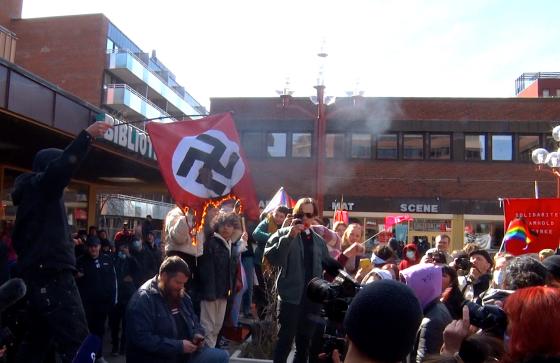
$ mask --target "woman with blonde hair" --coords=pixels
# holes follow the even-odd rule
[[[360,242],[362,235],[362,230],[360,225],[355,223],[350,223],[346,229],[342,237],[341,246],[341,250],[344,251],[355,243]],[[359,267],[359,261],[362,256],[361,254],[356,256],[353,258],[349,258],[344,265],[344,269],[350,274],[355,274]]]

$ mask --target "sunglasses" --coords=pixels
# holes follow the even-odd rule
[[[302,218],[305,216],[306,218],[310,219],[314,217],[314,213],[298,213],[300,214],[295,214],[294,217],[297,218],[301,219]]]

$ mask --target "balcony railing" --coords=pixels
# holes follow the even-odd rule
[[[560,72],[538,72],[534,73],[524,73],[519,77],[515,80],[516,96],[520,93],[529,85],[538,79],[560,79]]]
[[[168,116],[170,118],[161,119],[161,122],[171,122],[175,120],[167,113],[163,110],[126,84],[111,84],[106,86],[105,104],[119,113],[124,115],[127,121],[130,117],[152,119]]]
[[[1,26],[0,27],[0,57],[9,61],[13,63],[15,58],[16,44],[16,34]]]
[[[189,115],[200,112],[192,105],[183,98],[193,99],[186,91],[184,96],[179,91],[174,88],[169,86],[165,80],[158,74],[150,70],[146,63],[134,54],[127,50],[108,50],[108,69],[122,78],[126,81],[126,76],[133,76],[136,81],[147,85],[150,89],[158,94],[168,102],[177,112]],[[126,74],[120,74],[123,70]]]

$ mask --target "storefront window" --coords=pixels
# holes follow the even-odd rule
[[[465,135],[465,160],[486,160],[486,135],[482,134],[477,135]]]
[[[499,161],[508,161],[512,160],[513,153],[512,140],[512,135],[492,135],[492,160]]]
[[[504,233],[503,222],[499,221],[482,221],[470,220],[465,222],[465,234],[464,243],[475,243],[484,249],[499,249]]]
[[[397,134],[385,134],[377,136],[376,149],[376,155],[377,159],[398,159],[398,141]]]
[[[424,138],[422,134],[404,134],[403,137],[403,158],[410,160],[422,160],[424,157]]]
[[[344,155],[344,134],[326,134],[326,158],[342,158]]]
[[[287,137],[286,133],[267,133],[267,152],[269,157],[286,157],[286,149]]]
[[[430,135],[430,151],[429,158],[432,160],[450,160],[451,156],[451,141],[450,135]]]
[[[531,161],[532,150],[539,148],[540,142],[538,135],[520,135],[518,143],[518,159],[521,161]]]
[[[371,134],[351,134],[351,157],[354,158],[367,159],[371,158]]]
[[[312,140],[311,133],[292,133],[292,157],[297,158],[307,158],[311,157],[311,150]]]
[[[13,205],[12,201],[11,194],[14,190],[14,185],[15,179],[23,172],[12,169],[6,168],[4,170],[4,175],[2,188],[2,194],[0,197],[0,219],[13,220],[15,219],[16,209]]]

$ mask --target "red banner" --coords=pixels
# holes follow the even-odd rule
[[[391,229],[393,225],[398,224],[404,222],[413,221],[413,219],[410,215],[406,214],[407,215],[387,216],[385,218],[385,230],[389,230]]]
[[[249,172],[249,168],[240,145],[239,137],[233,120],[229,112],[206,117],[198,120],[190,120],[171,123],[151,122],[146,126],[157,157],[161,173],[168,188],[177,205],[184,210],[187,208],[195,212],[195,226],[200,227],[205,207],[210,203],[217,203],[225,199],[236,198],[240,200],[245,213],[249,219],[258,220],[259,212],[252,180]]]
[[[543,249],[549,248],[556,249],[560,238],[560,199],[552,198],[546,198],[542,199],[504,199],[504,231],[506,231],[511,221],[515,218],[523,218],[528,228],[536,237],[536,239],[527,244],[518,240],[511,240],[505,243],[505,250],[509,253],[516,255],[531,253],[537,253]]]

